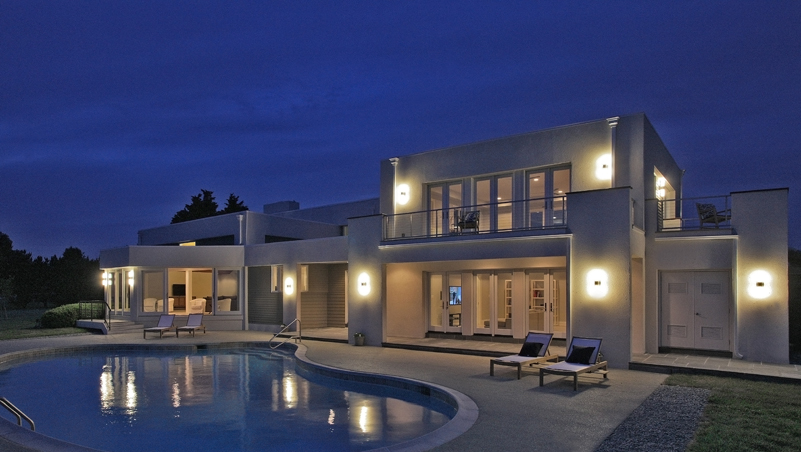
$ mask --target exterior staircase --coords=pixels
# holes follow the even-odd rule
[[[112,319],[110,322],[110,330],[106,325],[104,321],[99,319],[91,319],[89,320],[79,320],[76,322],[76,326],[82,328],[93,329],[100,330],[101,333],[106,335],[111,334],[115,335],[120,334],[137,333],[141,333],[144,327],[143,325],[128,320]]]

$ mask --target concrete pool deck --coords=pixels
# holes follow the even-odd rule
[[[448,387],[467,395],[477,404],[479,412],[477,421],[466,433],[432,450],[442,451],[531,450],[568,451],[592,451],[665,380],[665,374],[611,368],[607,381],[595,376],[580,377],[578,392],[573,392],[571,379],[552,376],[546,377],[546,385],[539,388],[537,372],[524,370],[523,379],[517,380],[514,368],[498,368],[495,377],[489,377],[489,358],[480,356],[380,347],[356,347],[334,342],[304,340],[307,357],[314,362],[343,369],[406,377]],[[166,335],[161,339],[155,336],[145,339],[138,333],[110,335],[83,335],[0,341],[0,354],[38,349],[100,345],[145,344],[156,347],[164,346],[268,341],[272,335],[268,333],[248,331],[211,331],[194,337]],[[18,446],[0,437],[0,450],[26,451],[35,450]],[[519,344],[504,344],[500,351],[507,347],[515,353],[519,348]]]

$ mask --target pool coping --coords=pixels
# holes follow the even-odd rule
[[[456,409],[454,417],[444,425],[431,432],[410,440],[373,450],[374,451],[409,452],[427,450],[446,443],[464,433],[473,426],[478,418],[478,408],[475,402],[465,394],[437,384],[410,378],[348,370],[317,363],[306,357],[307,348],[303,344],[283,343],[283,347],[294,349],[296,365],[305,371],[340,380],[379,385],[409,391],[444,402]],[[193,353],[202,350],[261,348],[272,349],[268,341],[234,341],[236,342],[204,343],[189,345],[112,344],[83,345],[66,347],[37,348],[7,353],[0,355],[0,371],[15,366],[27,360],[91,351],[182,351]],[[9,441],[22,447],[40,451],[67,452],[104,452],[101,450],[82,446],[34,432],[24,426],[20,426],[0,416],[0,436]]]

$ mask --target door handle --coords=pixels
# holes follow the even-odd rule
[[[696,312],[695,315],[697,316],[701,316],[699,315],[701,314]]]

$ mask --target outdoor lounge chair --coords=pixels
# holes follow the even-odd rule
[[[553,334],[539,333],[528,333],[528,334],[519,353],[515,355],[511,355],[490,359],[490,376],[494,376],[494,365],[513,366],[517,367],[517,379],[521,379],[522,366],[526,364],[530,365],[551,362],[558,362],[558,356],[554,355],[546,356],[553,336]]]
[[[457,220],[456,224],[458,229],[460,233],[465,231],[467,229],[472,229],[474,233],[479,233],[479,223],[480,211],[468,211],[461,217]]]
[[[143,333],[143,338],[146,338],[146,332],[159,332],[160,338],[163,337],[163,333],[172,329],[173,327],[175,315],[171,314],[161,314],[160,318],[157,326],[148,328],[144,328]]]
[[[715,228],[719,228],[721,224],[731,219],[731,210],[729,209],[719,211],[714,204],[696,203],[697,210],[699,217],[700,228],[704,228],[704,224],[714,224]]]
[[[540,367],[540,386],[544,386],[543,378],[546,373],[567,376],[573,376],[574,391],[577,391],[578,381],[578,375],[583,373],[596,372],[602,375],[604,379],[608,379],[608,366],[607,361],[598,362],[598,357],[602,339],[598,338],[591,338],[573,337],[567,352],[566,360],[544,367]]]
[[[202,322],[203,318],[203,314],[201,313],[199,314],[189,314],[186,325],[176,328],[176,337],[178,337],[180,331],[184,331],[191,332],[194,338],[195,330],[202,329],[205,335],[206,329]]]

